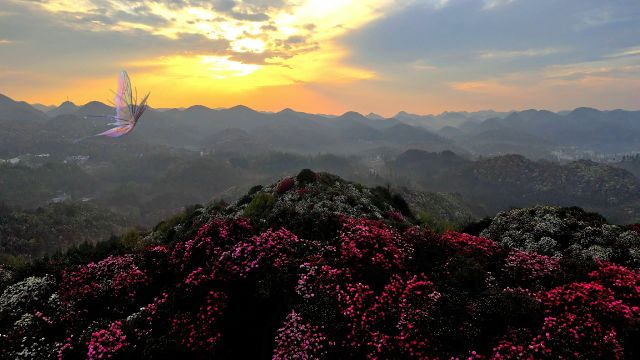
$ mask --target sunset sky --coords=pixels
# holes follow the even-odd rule
[[[417,113],[438,113],[445,110],[516,109],[539,108],[558,110],[586,107],[640,109],[640,0],[294,0],[146,0],[0,0],[0,92],[15,99],[54,105],[67,99],[80,104],[93,100],[108,101],[120,70],[126,68],[139,91],[150,91],[152,107],[182,107],[200,104],[215,108],[242,104],[261,110],[276,111],[288,107],[307,112],[338,113],[351,110],[392,115],[401,110]]]

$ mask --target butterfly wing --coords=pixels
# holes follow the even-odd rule
[[[139,104],[136,104],[133,111],[133,121],[134,125],[135,125],[146,110],[148,108],[147,101],[150,94],[148,93],[147,93]]]
[[[137,122],[147,108],[147,101],[149,94],[146,95],[139,104],[137,103],[132,90],[130,79],[126,71],[122,71],[120,75],[118,89],[115,96],[116,115],[112,117],[115,121],[112,125],[117,126],[94,136],[119,137],[128,134],[135,126]]]
[[[94,136],[101,136],[114,137],[112,138],[119,137],[125,135],[130,132],[133,128],[134,126],[130,124],[131,125],[125,125],[116,127],[96,135]]]
[[[115,116],[116,124],[121,126],[131,124],[133,121],[133,113],[131,112],[132,108],[133,96],[130,79],[126,71],[123,70],[120,75],[118,87],[115,98],[116,115]]]

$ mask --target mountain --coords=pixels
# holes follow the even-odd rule
[[[386,118],[378,114],[374,113],[368,113],[370,114],[366,115],[367,118],[373,120],[385,120]]]
[[[68,101],[65,101],[55,108],[50,110],[45,114],[50,117],[55,117],[61,115],[69,115],[76,114],[79,108],[77,105],[72,102]]]
[[[45,120],[46,116],[40,111],[36,109],[27,103],[22,101],[15,101],[8,97],[0,94],[0,121],[4,120],[19,121],[36,121],[40,122]]]
[[[368,188],[327,174],[306,170],[266,186],[256,186],[236,203],[194,207],[157,225],[152,231],[132,232],[95,247],[86,246],[17,268],[0,266],[0,330],[3,334],[0,355],[4,358],[18,358],[27,350],[44,357],[83,358],[217,358],[225,359],[364,358],[418,359],[431,358],[538,358],[543,351],[547,358],[637,358],[640,352],[637,340],[640,277],[636,269],[640,238],[637,228],[611,225],[598,216],[575,208],[535,208],[512,211],[485,222],[483,237],[452,231],[441,233],[417,226],[402,197],[381,188]]]
[[[412,147],[434,150],[452,149],[464,152],[450,141],[423,128],[409,127],[394,119],[372,120],[358,113],[348,112],[339,116],[309,114],[288,109],[275,113],[259,112],[241,105],[226,109],[212,109],[204,106],[196,105],[185,109],[168,109],[162,110],[148,109],[133,134],[126,138],[134,138],[149,144],[194,150],[214,150],[225,153],[248,153],[236,142],[239,129],[247,133],[243,140],[259,139],[258,143],[252,140],[246,145],[254,148],[310,154],[331,152],[345,154],[355,154],[383,147],[394,148],[400,152]],[[7,122],[4,131],[9,156],[31,153],[47,153],[54,149],[59,149],[67,143],[65,152],[74,152],[74,141],[108,129],[109,116],[113,115],[114,109],[106,104],[95,101],[79,106],[67,101],[47,112],[47,116],[25,103],[19,103],[4,97],[0,103],[0,118]],[[40,120],[25,132],[27,125],[13,122],[26,119]],[[90,143],[101,140],[91,138],[84,140]],[[221,144],[228,144],[231,148],[223,149]]]
[[[503,112],[497,112],[490,110],[485,111],[471,112],[444,112],[438,115],[420,115],[412,114],[402,111],[397,114],[394,118],[410,125],[426,127],[431,130],[438,130],[446,126],[450,126],[457,127],[467,122],[475,123],[494,118],[503,118],[510,114],[509,113]]]
[[[418,115],[401,112],[389,119],[373,114],[366,116],[352,111],[338,116],[311,114],[285,109],[276,113],[259,112],[241,105],[226,109],[215,109],[197,105],[184,109],[147,110],[136,131],[136,135],[149,143],[202,151],[207,139],[230,129],[240,129],[267,144],[269,149],[306,153],[331,152],[345,154],[357,154],[381,148],[399,152],[414,148],[432,151],[453,150],[457,152],[488,156],[516,153],[537,159],[577,159],[586,158],[600,161],[632,153],[640,144],[640,111],[626,111],[622,110],[604,111],[588,108],[578,108],[569,112],[556,113],[542,110],[532,110],[505,112],[486,111],[472,112],[444,112],[438,115]],[[84,116],[110,116],[114,113],[111,107],[97,101],[80,106],[66,102],[48,112],[50,130],[81,137],[106,128],[106,119],[95,118],[91,119]],[[47,122],[42,113],[25,103],[18,103],[4,97],[0,109],[0,117],[5,114],[4,120],[36,119]],[[78,117],[77,122],[71,121],[69,117]],[[231,144],[233,138],[221,141]]]
[[[635,221],[640,215],[640,180],[630,172],[616,167],[583,160],[562,164],[546,161],[534,161],[519,155],[507,155],[475,160],[470,160],[450,152],[434,153],[416,150],[410,150],[400,155],[393,161],[389,163],[389,167],[398,181],[406,181],[408,187],[428,191],[458,193],[469,203],[474,204],[473,211],[480,215],[489,215],[514,207],[525,207],[540,204],[567,206],[575,205],[605,214],[610,220],[620,223]]]
[[[272,146],[266,142],[244,130],[230,128],[232,129],[226,129],[205,138],[201,143],[204,148],[218,153],[241,154],[248,155],[268,152],[272,150]]]
[[[490,154],[498,151],[507,152],[509,144],[519,143],[524,148],[521,153],[528,155],[545,151],[549,157],[553,150],[560,150],[569,151],[569,155],[579,156],[584,152],[613,153],[622,153],[636,151],[640,142],[640,111],[626,111],[622,110],[604,111],[588,108],[578,108],[568,113],[557,113],[541,110],[528,110],[520,112],[515,112],[504,118],[494,118],[478,123],[465,123],[458,128],[467,134],[456,137],[457,141],[466,143],[470,147],[483,154]],[[489,151],[480,148],[489,147]]]
[[[271,149],[304,153],[332,152],[337,153],[354,153],[382,146],[394,146],[404,150],[410,145],[419,144],[431,149],[456,148],[451,142],[424,129],[413,127],[407,128],[395,119],[381,120],[371,120],[359,113],[351,112],[335,117],[302,113],[288,109],[275,113],[262,113],[243,106],[239,106],[228,109],[214,110],[203,107],[192,107],[183,111],[173,110],[162,112],[152,111],[139,125],[139,133],[150,141],[156,141],[177,146],[197,148],[208,142],[213,137],[217,137],[216,142],[232,143],[234,134],[223,132],[230,129],[242,130],[255,139],[259,139]],[[230,139],[220,139],[226,134],[231,135]]]
[[[38,103],[34,103],[36,104],[30,104],[32,107],[44,113],[46,113],[56,108],[56,106],[54,105],[46,105]]]
[[[95,101],[91,101],[77,108],[75,115],[83,117],[84,116],[113,116],[115,112],[114,108],[101,102]]]

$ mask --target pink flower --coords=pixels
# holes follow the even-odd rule
[[[87,359],[98,359],[111,358],[122,349],[128,346],[127,337],[122,330],[122,321],[116,321],[111,323],[108,329],[104,329],[92,333],[88,346]]]

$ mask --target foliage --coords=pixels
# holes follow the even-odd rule
[[[261,228],[286,226],[287,228],[308,238],[321,238],[334,235],[338,225],[337,220],[341,216],[361,217],[380,220],[385,219],[390,219],[397,203],[409,208],[401,197],[386,190],[369,189],[360,185],[346,181],[334,175],[326,173],[316,173],[313,182],[302,182],[292,177],[286,177],[278,182],[251,192],[246,195],[250,200],[243,198],[222,211],[227,218],[249,217],[254,225]],[[405,210],[410,215],[410,210]]]
[[[299,184],[304,185],[314,182],[318,179],[318,175],[316,173],[309,169],[304,169],[300,171],[296,177],[296,180]]]
[[[589,161],[577,161],[565,163],[528,159],[521,155],[504,155],[472,160],[449,152],[433,153],[417,150],[408,150],[387,164],[397,178],[404,179],[412,189],[433,192],[444,192],[460,194],[467,204],[471,205],[474,213],[481,216],[490,216],[513,207],[526,207],[544,204],[559,206],[578,206],[605,214],[608,219],[617,223],[636,222],[640,214],[640,180],[630,172],[607,164],[602,164]]]
[[[252,198],[244,210],[243,216],[250,218],[258,219],[266,217],[271,211],[276,201],[274,196],[268,193],[261,192]]]
[[[113,234],[121,232],[127,224],[125,219],[114,213],[90,204],[66,202],[58,204],[53,204],[31,211],[8,211],[4,214],[0,214],[0,253],[23,256],[28,259],[35,258],[87,242],[92,243],[106,239]],[[0,256],[0,262],[7,261]]]
[[[640,272],[611,262],[597,262],[585,268],[567,267],[563,259],[517,250],[506,250],[490,239],[454,232],[441,234],[384,221],[340,215],[335,233],[311,239],[284,228],[255,229],[247,219],[210,217],[207,221],[187,220],[195,227],[189,238],[175,237],[165,245],[152,245],[130,253],[108,256],[97,261],[78,264],[44,277],[31,277],[8,287],[0,297],[0,356],[11,358],[30,352],[70,358],[146,358],[150,357],[229,358],[509,358],[536,357],[557,358],[633,358],[640,354],[635,339],[640,330]]]
[[[555,235],[566,251],[541,253],[532,248],[509,247],[485,237],[450,231],[441,233],[411,225],[392,204],[394,198],[321,172],[315,182],[302,184],[296,179],[289,191],[277,194],[278,183],[251,192],[251,202],[194,207],[146,233],[128,234],[107,246],[78,249],[4,276],[7,286],[0,299],[0,358],[31,356],[73,358],[392,358],[412,359],[437,358],[637,358],[640,352],[636,339],[640,333],[640,273],[633,267],[611,261],[595,260],[571,249],[570,241],[595,241],[583,230],[608,226],[602,218],[573,209],[535,209],[511,214],[510,221],[517,225],[517,213],[534,234]],[[273,199],[251,219],[242,217],[253,202],[261,198]],[[506,221],[496,218],[484,232],[492,234],[503,227],[516,231]],[[563,218],[569,228],[548,226],[557,223],[550,214]],[[636,230],[623,228],[620,234]]]
[[[498,214],[487,228],[481,232],[483,236],[493,239],[504,247],[515,248],[551,256],[570,255],[578,258],[582,257],[600,260],[610,261],[635,267],[640,266],[640,233],[622,226],[610,225],[599,215],[586,212],[578,208],[563,208],[544,206],[539,206],[534,208],[516,209]]]

